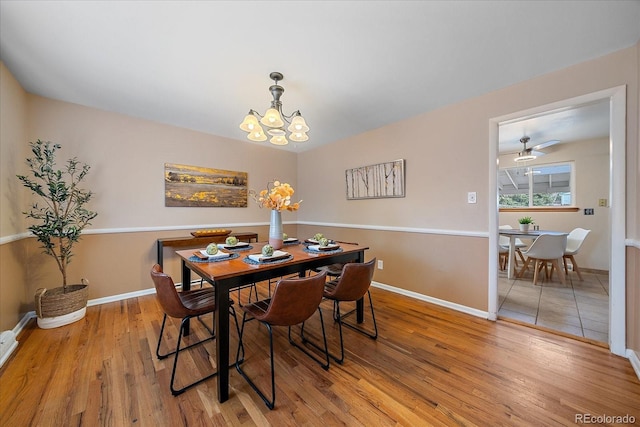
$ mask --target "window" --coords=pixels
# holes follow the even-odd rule
[[[574,162],[529,166],[525,166],[498,170],[498,180],[499,208],[551,207],[560,207],[573,206],[575,201],[574,178]]]

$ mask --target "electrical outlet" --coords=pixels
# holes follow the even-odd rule
[[[605,198],[598,200],[598,206],[601,207],[607,207],[607,199]]]
[[[468,192],[468,203],[471,204],[475,204],[477,201],[477,193],[475,192]]]
[[[384,267],[383,260],[378,260],[377,263],[377,268],[381,270],[383,270]]]

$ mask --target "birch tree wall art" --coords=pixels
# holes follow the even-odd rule
[[[366,199],[373,198],[392,198],[405,197],[405,160],[402,159],[393,161],[349,169],[345,170],[346,190],[346,196],[348,200]]]

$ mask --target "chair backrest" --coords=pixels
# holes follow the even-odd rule
[[[576,228],[570,232],[567,238],[567,242],[566,253],[574,254],[578,252],[584,241],[591,230],[588,230],[580,228]]]
[[[510,244],[510,238],[507,236],[499,235],[499,246],[508,247]],[[500,224],[499,229],[512,229],[513,227],[509,225],[501,225]]]
[[[282,279],[277,283],[274,290],[268,307],[263,316],[256,316],[256,319],[277,326],[290,326],[299,324],[310,318],[318,308],[322,300],[323,296],[324,285],[326,281],[326,271],[319,274],[304,278]]]
[[[566,249],[567,241],[567,235],[560,235],[542,234],[533,242],[529,249],[525,252],[527,256],[539,259],[547,259],[549,260],[562,258]]]
[[[370,261],[365,263],[351,263],[345,264],[341,276],[336,280],[338,281],[334,289],[328,292],[332,298],[341,301],[355,301],[363,297],[369,289],[375,269],[376,257]]]
[[[151,270],[151,275],[156,291],[157,298],[164,312],[169,316],[176,318],[182,318],[186,316],[186,309],[180,299],[174,283],[171,277],[163,272],[162,268],[159,264],[155,264]]]

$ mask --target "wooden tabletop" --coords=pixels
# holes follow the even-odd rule
[[[348,244],[340,243],[341,252],[330,251],[329,253],[309,253],[304,251],[305,243],[286,245],[280,250],[287,252],[293,256],[292,260],[284,262],[278,262],[258,264],[248,264],[242,260],[250,254],[260,254],[262,247],[268,242],[260,242],[258,243],[252,243],[253,249],[246,251],[239,251],[239,257],[228,261],[212,262],[192,262],[188,259],[199,249],[181,250],[175,252],[190,266],[188,267],[202,277],[213,281],[241,275],[248,272],[273,269],[278,268],[284,265],[306,264],[314,260],[319,260],[324,257],[331,258],[337,255],[351,254],[364,251],[370,248],[353,244]]]

